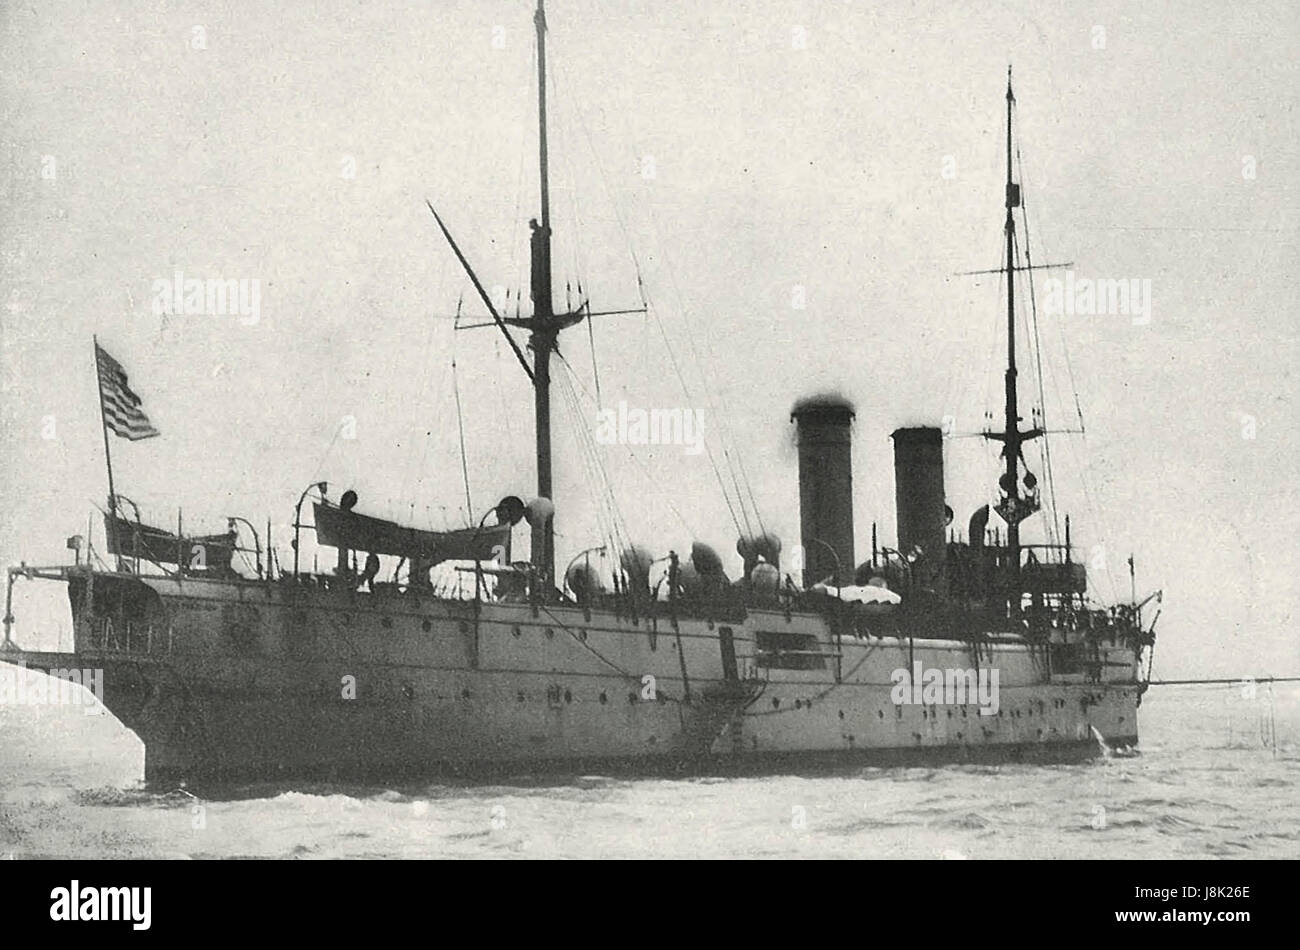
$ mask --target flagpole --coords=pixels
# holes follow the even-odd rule
[[[116,500],[111,459],[110,439],[109,441],[103,394],[103,385],[102,370],[99,357],[100,351],[97,341],[97,335],[92,335],[95,351],[96,375],[96,383],[99,396],[99,404],[101,416],[101,428],[103,433],[108,480],[109,492],[108,498],[110,513],[115,519]],[[116,531],[115,523],[112,530]]]

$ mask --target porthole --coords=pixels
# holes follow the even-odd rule
[[[392,619],[389,617],[385,616],[381,618],[381,627],[387,629],[391,629],[393,624]]]
[[[521,703],[525,702],[525,694],[522,690],[517,693],[517,702]]]
[[[465,621],[461,621],[459,624],[459,629],[460,633],[465,634],[469,632],[469,624]]]
[[[471,695],[471,691],[468,689],[464,689],[461,694],[461,698],[465,700],[470,699]]]
[[[779,708],[780,704],[780,699],[777,697],[773,697],[771,705],[773,709]]]
[[[423,631],[427,633],[431,631],[432,627],[432,622],[427,618],[422,621],[421,627]]]
[[[578,631],[578,639],[582,642],[586,642],[588,638],[588,633],[586,629],[582,629]]]
[[[517,638],[521,637],[521,629],[518,625],[512,626],[512,637]]]
[[[603,691],[599,695],[599,702],[603,705],[607,704],[608,700],[607,692]]]
[[[878,710],[878,718],[883,720],[884,716],[883,715],[883,710]]]
[[[566,704],[571,704],[573,700],[572,694],[570,689],[565,689],[564,694],[564,700]]]
[[[553,628],[547,627],[545,630],[545,635],[547,640],[553,640],[555,633]]]

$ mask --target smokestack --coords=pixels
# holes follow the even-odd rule
[[[940,429],[932,427],[899,428],[891,436],[894,442],[897,531],[897,547],[906,557],[917,545],[921,548],[932,572],[941,571],[945,562],[947,513],[944,491],[942,435]]]
[[[855,565],[854,548],[851,444],[851,425],[855,413],[848,402],[837,397],[825,397],[801,401],[793,408],[791,418],[797,424],[801,527],[801,543],[804,555],[803,583],[806,588],[831,575],[837,585],[851,583]]]

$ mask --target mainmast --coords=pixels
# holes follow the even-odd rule
[[[998,482],[1004,495],[996,510],[1007,524],[1008,605],[1011,616],[1016,617],[1020,614],[1023,589],[1021,578],[1021,553],[1019,523],[1038,509],[1037,498],[1031,488],[1028,496],[1021,496],[1019,470],[1023,443],[1042,434],[1037,427],[1023,432],[1019,429],[1020,418],[1018,406],[1015,321],[1015,235],[1014,210],[1021,205],[1020,187],[1013,179],[1012,110],[1015,100],[1011,84],[1011,71],[1009,66],[1006,99],[1007,127],[1006,131],[1005,254],[1005,273],[1007,284],[1007,367],[1005,375],[1005,415],[1003,432],[990,434],[1004,443],[1005,471]]]
[[[534,353],[533,380],[535,399],[536,458],[539,497],[552,500],[551,434],[549,389],[550,383],[549,363],[559,330],[553,311],[550,220],[549,203],[545,37],[546,25],[543,0],[539,0],[534,18],[537,33],[538,69],[539,162],[541,222],[531,221],[531,283],[534,313],[531,323],[530,345]],[[554,587],[554,536],[553,519],[547,518],[544,524],[532,526],[533,557],[546,597]]]
[[[1007,104],[1006,155],[1006,212],[1005,227],[1007,298],[1007,368],[1005,376],[1005,436],[1004,449],[1006,473],[1002,482],[1008,508],[1014,510],[1019,503],[1018,466],[1020,450],[1015,333],[1015,274],[1014,244],[1015,230],[1013,210],[1019,203],[1019,189],[1012,179],[1012,109],[1014,102],[1009,66],[1006,99]],[[1011,600],[1013,614],[1018,610],[1020,602],[1020,556],[1019,521],[1013,517],[1008,524],[1008,552],[1010,559],[1012,589]]]

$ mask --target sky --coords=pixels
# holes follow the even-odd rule
[[[1290,3],[926,3],[552,0],[548,7],[555,279],[560,303],[580,285],[596,310],[651,307],[567,331],[561,344],[580,411],[556,392],[557,545],[560,563],[601,540],[578,433],[596,426],[596,405],[695,409],[720,467],[741,467],[764,526],[791,543],[799,534],[791,405],[804,395],[837,391],[854,402],[855,521],[859,559],[894,533],[891,430],[949,419],[945,480],[958,527],[994,492],[997,459],[976,433],[1000,399],[1005,303],[999,278],[956,276],[1001,263],[1006,67],[1013,65],[1022,183],[1034,263],[1068,262],[1076,279],[1135,280],[1150,288],[1150,315],[1044,313],[1048,271],[1036,276],[1048,426],[1077,430],[1076,392],[1086,431],[1052,440],[1057,493],[1100,596],[1128,595],[1127,556],[1135,556],[1139,595],[1163,588],[1156,676],[1299,675],[1295,386],[1300,10]],[[91,336],[123,364],[161,438],[112,445],[116,485],[154,523],[218,532],[232,513],[272,525],[281,561],[288,561],[293,503],[313,480],[358,490],[361,511],[440,529],[478,520],[501,495],[534,493],[529,385],[495,328],[454,331],[451,314],[485,314],[423,203],[432,200],[489,290],[512,312],[527,281],[527,220],[538,213],[532,4],[526,0],[453,2],[6,4],[2,7],[4,168],[0,443],[0,559],[56,564],[106,493]],[[603,448],[603,463],[629,534],[658,554],[703,539],[734,562],[735,526],[709,456],[675,446]],[[258,282],[259,309],[252,315],[155,313],[156,284],[175,275]],[[24,586],[18,598],[20,643],[49,645],[66,610]],[[471,514],[462,474],[456,394],[460,394]],[[1038,404],[1036,380],[1022,373],[1021,403]]]

